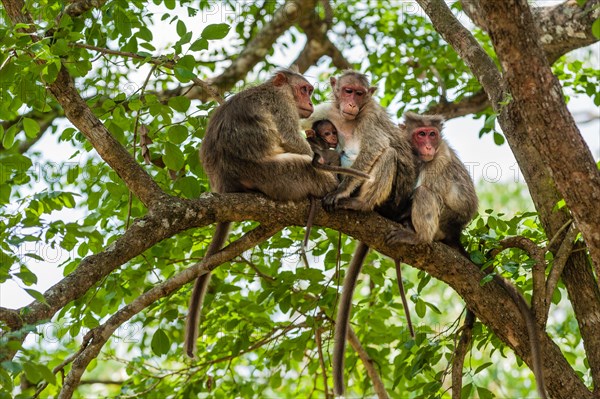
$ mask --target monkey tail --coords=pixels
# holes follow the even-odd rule
[[[350,316],[352,304],[352,299],[358,276],[370,247],[360,241],[356,248],[351,262],[346,272],[343,285],[343,290],[338,309],[335,328],[333,356],[333,371],[334,393],[337,397],[343,395],[345,390],[344,377],[344,357]]]
[[[413,339],[415,338],[415,334],[410,314],[410,310],[407,301],[405,292],[402,278],[401,263],[398,259],[394,259],[397,277],[397,283],[401,297],[406,318],[408,327],[410,334]]]
[[[349,175],[361,179],[367,180],[371,178],[369,174],[350,168],[324,164],[320,163],[321,155],[317,153],[314,153],[312,164],[316,169],[318,169],[344,175]]]
[[[210,272],[198,277],[195,283],[190,300],[188,316],[187,315],[184,343],[184,351],[189,358],[195,358],[196,342],[198,335],[198,327],[201,310],[211,276]],[[204,259],[207,259],[221,249],[229,234],[230,222],[217,223],[213,238],[205,254]]]

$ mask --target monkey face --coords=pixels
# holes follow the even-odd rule
[[[356,79],[351,77],[343,77],[338,83],[336,79],[332,77],[330,80],[335,96],[341,116],[346,120],[354,120],[358,115],[361,109],[368,100],[375,89],[374,87],[366,87]]]
[[[416,148],[420,159],[425,162],[431,161],[434,157],[439,146],[440,138],[438,129],[434,127],[420,127],[413,130],[412,139],[414,147]]]
[[[311,96],[314,89],[312,85],[307,82],[303,82],[293,86],[296,103],[300,118],[308,118],[313,113],[314,109],[313,105],[311,101]]]
[[[335,148],[338,143],[338,135],[337,131],[335,127],[332,123],[324,123],[319,127],[319,131],[318,133],[321,138],[328,144],[329,148]]]

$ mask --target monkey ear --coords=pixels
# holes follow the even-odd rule
[[[316,137],[316,134],[315,130],[311,129],[306,129],[305,132],[307,138],[312,138]]]
[[[282,72],[278,72],[273,79],[273,85],[277,87],[281,86],[287,83],[288,81],[286,74]]]
[[[374,94],[377,89],[377,87],[373,86],[371,88],[370,86],[368,90],[371,95]]]
[[[289,69],[292,72],[300,74],[298,73],[300,73],[299,68],[297,64],[294,64],[290,66]]]
[[[337,81],[335,77],[331,76],[333,77],[330,77],[330,83],[332,88],[335,89]]]

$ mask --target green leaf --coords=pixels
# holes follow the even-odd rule
[[[207,50],[208,48],[208,43],[207,39],[204,38],[200,38],[191,44],[190,49],[190,51],[198,51]]]
[[[159,328],[154,334],[151,342],[151,346],[153,353],[159,356],[169,353],[170,341],[164,330]]]
[[[207,26],[204,29],[201,34],[201,37],[207,40],[214,40],[223,39],[228,33],[230,29],[230,25],[223,23],[218,24],[211,24]]]
[[[30,118],[24,118],[23,121],[23,125],[25,132],[26,136],[30,138],[34,138],[40,131],[40,127],[37,121],[34,120]]]
[[[184,112],[188,110],[191,104],[191,100],[188,98],[184,96],[178,96],[173,98],[169,99],[168,104],[170,107],[179,112]]]
[[[494,130],[493,136],[495,144],[499,146],[504,144],[505,140],[505,139],[503,135],[495,131]]]
[[[170,142],[174,144],[180,144],[182,143],[189,137],[188,130],[185,126],[181,125],[176,125],[171,127],[168,131],[167,136]]]
[[[176,26],[176,31],[179,36],[182,37],[187,33],[187,30],[185,24],[182,20],[178,20]]]
[[[418,299],[416,303],[415,310],[417,314],[420,318],[423,318],[425,316],[426,312],[426,305],[424,301],[420,299]]]
[[[486,388],[478,386],[477,388],[477,392],[480,399],[492,399],[496,396],[493,393]]]
[[[183,83],[187,83],[196,77],[196,75],[190,70],[186,68],[179,67],[175,67],[174,72],[175,70],[175,75],[178,80]]]
[[[163,161],[168,168],[172,170],[177,171],[183,168],[184,164],[184,156],[181,150],[176,146],[170,143],[165,143],[165,153],[163,157]]]
[[[43,294],[38,291],[31,289],[26,289],[28,288],[24,289],[28,294],[38,301],[42,303],[47,304],[47,302]]]
[[[174,188],[181,191],[184,197],[191,199],[199,197],[202,192],[200,183],[197,178],[190,176],[186,176],[177,180],[174,185]]]
[[[39,370],[34,363],[30,362],[24,362],[23,366],[27,380],[35,384],[37,384],[41,379],[42,381],[42,375]]]
[[[14,144],[15,136],[17,132],[17,125],[13,125],[7,129],[4,133],[4,135],[2,139],[2,146],[7,149],[10,149]]]
[[[598,39],[600,39],[600,18],[596,19],[592,25],[591,31],[592,29],[592,34]]]

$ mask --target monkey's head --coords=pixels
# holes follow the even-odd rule
[[[406,128],[411,138],[411,143],[421,161],[428,162],[434,159],[440,144],[441,138],[441,131],[443,124],[443,117],[436,115],[419,115],[408,111],[404,116]]]
[[[339,81],[334,77],[330,77],[330,82],[333,89],[335,104],[342,117],[347,120],[355,120],[363,107],[370,99],[376,88],[374,87],[369,87],[369,82],[365,75],[359,73],[354,71],[347,71],[340,77]]]
[[[329,148],[336,148],[338,141],[338,135],[337,130],[333,123],[328,120],[319,120],[314,123],[312,128],[315,132],[320,137],[326,142]]]
[[[302,75],[288,70],[281,70],[273,77],[272,82],[275,87],[283,88],[287,85],[291,89],[300,118],[308,118],[313,113],[314,109],[311,98],[314,88]]]

